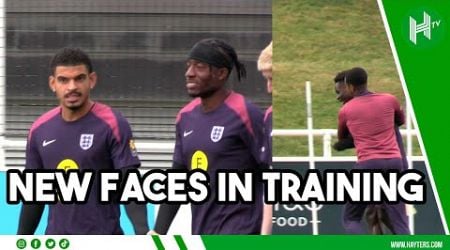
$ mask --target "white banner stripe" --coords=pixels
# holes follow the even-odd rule
[[[188,250],[206,250],[206,249],[200,235],[183,235],[182,237],[185,244]]]
[[[177,243],[174,236],[170,235],[160,235],[159,237],[165,250],[179,250],[180,248]]]

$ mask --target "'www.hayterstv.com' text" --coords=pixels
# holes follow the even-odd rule
[[[392,241],[391,240],[390,245],[392,249],[443,249],[443,241]]]

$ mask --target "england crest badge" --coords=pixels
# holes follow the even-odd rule
[[[211,133],[210,137],[213,142],[217,142],[221,140],[222,136],[223,136],[224,128],[223,126],[214,126],[211,131]]]
[[[81,134],[79,143],[80,147],[84,150],[87,150],[92,147],[93,144],[94,134]]]

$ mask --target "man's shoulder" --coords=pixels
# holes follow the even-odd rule
[[[372,93],[371,95],[367,95],[370,97],[375,98],[383,98],[392,99],[396,99],[396,98],[393,94],[384,92],[379,92],[381,93]]]
[[[379,95],[383,98],[389,99],[392,100],[397,100],[397,97],[390,93],[382,93]]]
[[[373,95],[375,99],[375,102],[379,103],[383,103],[388,104],[386,103],[394,104],[399,103],[397,97],[389,93],[377,93]]]
[[[57,115],[61,113],[61,108],[62,107],[58,106],[53,108],[52,109],[47,111],[38,117],[34,122],[34,123],[45,122],[46,122],[51,119]]]
[[[114,114],[115,113],[112,107],[103,103],[99,102],[95,102],[91,110],[94,114],[104,113],[107,114]]]
[[[339,109],[338,113],[345,113],[348,108],[348,107],[352,106],[352,103],[351,102],[355,100],[352,100],[354,99],[350,100],[342,105]]]
[[[120,140],[121,134],[129,130],[129,123],[127,119],[118,111],[107,105],[102,103],[96,102],[91,111],[97,118],[101,120],[106,127],[112,131],[112,133],[117,140]]]
[[[254,115],[263,115],[262,110],[256,105],[248,99],[241,94],[234,92],[233,91],[225,101],[226,105],[236,113],[242,115],[243,113],[247,113],[253,116]]]
[[[92,108],[91,112],[96,116],[107,123],[120,122],[127,122],[126,118],[117,110],[113,108],[108,105],[98,102],[96,102]]]
[[[186,113],[192,112],[197,106],[201,104],[201,99],[199,98],[195,98],[187,104],[182,108],[179,111],[176,118],[177,123],[181,118],[182,115]]]
[[[46,112],[36,119],[33,123],[31,127],[30,131],[34,131],[35,130],[39,127],[46,123],[47,123],[51,120],[61,112],[61,107],[58,106]]]
[[[264,114],[260,108],[251,102],[246,98],[242,95],[234,92],[232,92],[229,97],[225,101],[225,103],[230,110],[237,116],[239,121],[242,122],[250,133],[250,134],[254,134],[254,129],[261,126],[264,122]]]

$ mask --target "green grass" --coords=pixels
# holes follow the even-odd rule
[[[340,105],[335,98],[333,78],[337,72],[357,66],[361,66],[367,70],[369,75],[369,89],[376,92],[388,92],[394,94],[404,104],[404,95],[376,1],[372,0],[301,0],[273,0],[274,74],[274,91],[273,95],[274,115],[274,128],[283,129],[306,128],[305,81],[312,81],[312,87],[314,128],[336,128],[337,122],[337,115]],[[286,138],[274,137],[274,156],[307,155],[307,140],[303,138]],[[315,138],[319,142],[316,147],[316,154],[321,152],[321,138]],[[355,155],[351,150],[345,153],[339,153],[333,152],[333,155]],[[416,154],[421,153],[417,145]]]

